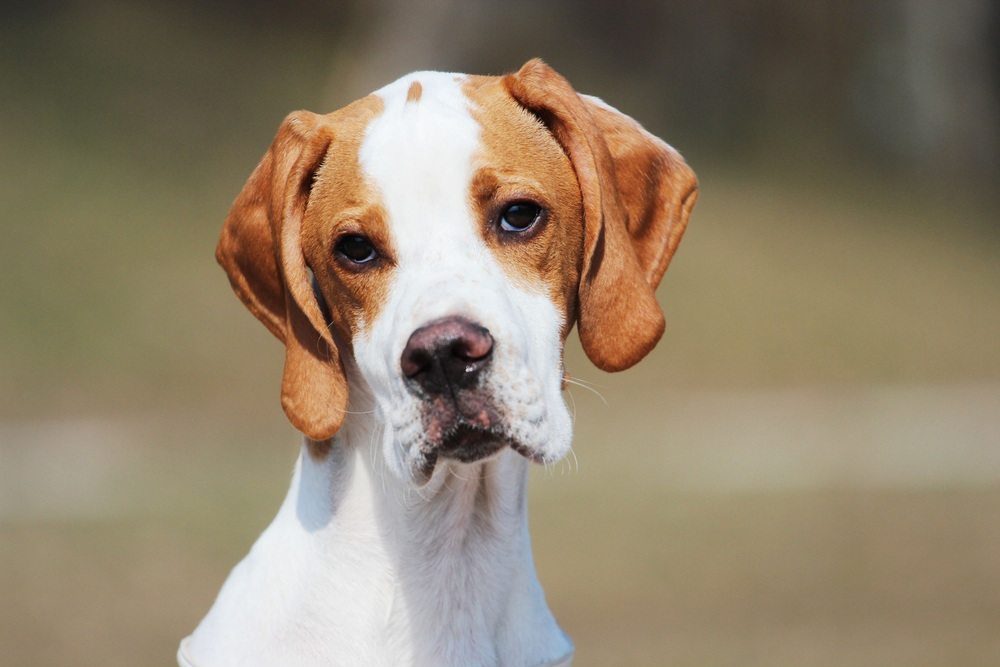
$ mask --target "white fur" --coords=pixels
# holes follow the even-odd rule
[[[410,334],[431,319],[459,314],[488,328],[496,341],[487,384],[512,434],[546,461],[560,458],[570,449],[571,419],[561,396],[560,315],[542,285],[526,285],[507,274],[482,239],[468,196],[479,140],[479,126],[471,116],[459,75],[421,72],[404,78],[379,91],[385,110],[367,127],[359,162],[388,212],[397,268],[379,318],[365,324],[354,342],[355,362],[347,364],[352,410],[324,460],[316,461],[303,448],[287,498],[273,523],[231,574],[209,614],[181,647],[181,663],[201,667],[236,665],[330,666],[527,667],[568,663],[573,647],[548,610],[532,561],[526,506],[527,460],[509,449],[474,464],[440,461],[431,479],[414,483],[413,474],[423,440],[418,400],[407,391],[400,373],[400,356]],[[405,103],[411,81],[420,80],[423,95],[418,103]]]

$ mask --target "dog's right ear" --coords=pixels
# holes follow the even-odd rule
[[[579,95],[564,77],[536,58],[502,80],[508,91],[519,104],[538,118],[553,135],[571,161],[580,187],[584,216],[584,251],[578,295],[578,330],[583,349],[594,364],[605,371],[618,371],[631,367],[649,353],[661,336],[666,325],[654,293],[682,236],[697,197],[698,181],[693,172],[674,149],[645,131],[636,121],[595,99]]]
[[[330,438],[339,429],[347,409],[348,389],[338,351],[316,300],[301,246],[301,226],[315,173],[321,164],[333,136],[332,128],[327,118],[305,111],[291,113],[283,122],[270,147],[234,202],[224,224],[216,255],[241,301],[287,347],[280,400],[290,422],[312,440],[321,441]]]

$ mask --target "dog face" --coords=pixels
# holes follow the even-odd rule
[[[314,441],[329,440],[342,424],[350,392],[370,396],[380,424],[384,460],[401,477],[425,482],[441,458],[468,462],[483,459],[508,446],[538,462],[559,460],[570,448],[571,421],[561,394],[563,341],[575,322],[590,360],[605,370],[621,370],[640,360],[663,334],[663,319],[653,293],[684,230],[698,188],[693,174],[676,152],[611,107],[577,94],[563,78],[539,61],[530,61],[514,76],[481,77],[425,72],[412,74],[326,117],[300,111],[285,119],[270,149],[235,202],[224,227],[217,254],[243,303],[287,346],[281,403],[293,424]]]

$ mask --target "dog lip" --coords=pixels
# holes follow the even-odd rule
[[[448,396],[436,396],[424,404],[423,417],[426,439],[421,447],[421,456],[413,462],[414,476],[417,481],[429,479],[439,458],[464,463],[472,463],[490,458],[503,449],[509,447],[530,461],[543,464],[549,461],[547,456],[513,438],[505,425],[505,420],[494,406],[489,396],[478,390],[462,390]]]
[[[428,439],[432,446],[449,448],[449,440],[457,437],[466,440],[471,440],[486,434],[502,437],[502,430],[503,419],[494,407],[490,399],[481,392],[473,390],[465,390],[446,396],[435,397],[424,405],[423,418]],[[465,429],[459,434],[459,429]]]
[[[495,428],[485,429],[463,422],[449,430],[439,443],[426,443],[410,461],[411,478],[417,487],[422,487],[429,483],[435,472],[438,461],[443,459],[463,463],[474,463],[486,460],[508,447],[532,463],[543,464],[551,462],[548,456],[512,438]]]
[[[511,449],[530,461],[534,463],[543,465],[549,462],[549,459],[542,454],[516,441],[512,441],[510,444]]]
[[[446,435],[434,450],[437,455],[467,463],[476,461],[489,457],[504,447],[508,444],[503,436],[492,429],[485,429],[463,420]]]

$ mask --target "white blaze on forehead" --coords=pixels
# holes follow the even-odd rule
[[[438,254],[446,249],[439,244],[454,247],[455,243],[475,240],[469,197],[473,157],[479,145],[479,126],[468,110],[469,101],[462,91],[463,75],[433,72],[418,72],[406,76],[375,92],[384,104],[383,112],[368,126],[360,151],[360,164],[370,182],[377,187],[387,211],[399,265],[403,266],[415,259],[433,259],[425,254]],[[414,82],[419,82],[422,91],[419,100],[409,100],[409,89]]]

